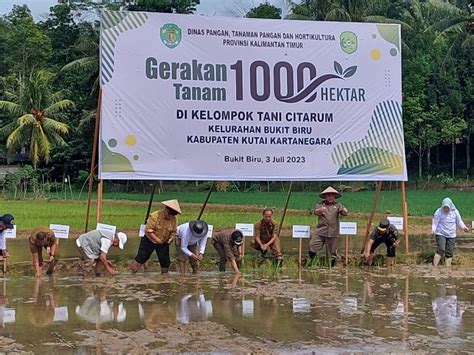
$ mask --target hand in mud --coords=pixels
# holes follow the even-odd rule
[[[464,231],[467,233],[469,233],[470,230],[467,226],[465,229],[464,227]]]
[[[264,251],[264,252],[268,249],[268,245],[267,244],[263,244],[261,247],[262,251]]]
[[[201,258],[200,256],[193,253],[191,256],[191,258],[192,258],[197,261],[201,260],[202,256]]]

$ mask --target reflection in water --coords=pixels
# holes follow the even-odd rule
[[[463,305],[458,302],[458,298],[456,294],[456,290],[455,286],[438,285],[437,296],[432,301],[432,306],[439,334],[443,336],[452,336],[457,335],[461,328],[464,309]]]
[[[226,276],[202,275],[198,278],[189,278],[184,282],[172,275],[167,280],[151,274],[143,279],[125,275],[115,281],[47,278],[42,281],[29,278],[4,280],[0,287],[0,347],[3,350],[2,336],[10,338],[22,345],[24,350],[45,353],[55,352],[57,344],[68,344],[79,353],[87,353],[92,350],[104,353],[103,343],[108,336],[120,334],[121,339],[133,338],[137,333],[157,340],[169,329],[186,332],[187,336],[199,328],[199,336],[215,338],[214,334],[207,334],[214,324],[222,325],[231,335],[239,334],[248,338],[271,340],[273,344],[283,344],[281,349],[292,350],[284,346],[291,344],[309,344],[317,349],[320,344],[332,344],[337,351],[354,351],[379,352],[423,350],[428,342],[431,349],[437,350],[448,347],[454,351],[469,351],[472,347],[472,334],[474,323],[472,308],[463,305],[471,301],[474,290],[474,283],[459,279],[455,285],[433,289],[433,279],[413,276],[385,274],[377,271],[366,273],[352,271],[346,274],[330,273],[303,273],[299,279],[258,275],[232,278]],[[87,338],[97,336],[97,343],[82,342],[83,337]],[[194,326],[194,322],[211,321]],[[448,340],[456,336],[455,345]]]
[[[187,294],[181,297],[179,304],[179,308],[176,315],[176,318],[179,323],[188,324],[189,322],[202,321],[206,320],[211,317],[213,313],[212,303],[210,300],[206,300],[204,294],[200,292],[196,294]]]
[[[81,305],[77,305],[74,312],[82,319],[99,327],[103,323],[112,322],[114,321],[120,323],[125,321],[127,312],[122,302],[111,302],[107,300],[107,294],[110,290],[111,286],[106,286],[101,288],[98,292],[94,292],[87,297],[85,299]]]

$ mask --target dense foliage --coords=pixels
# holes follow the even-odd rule
[[[87,0],[58,0],[58,4],[50,9],[49,17],[41,22],[34,21],[27,6],[14,6],[10,13],[0,18],[0,149],[0,164],[5,163],[8,156],[11,163],[28,161],[52,181],[69,176],[74,180],[83,178],[89,161],[98,89],[98,15],[101,7],[133,11],[151,11],[188,14],[194,12],[200,1],[186,0],[111,0],[100,2]],[[473,9],[467,0],[305,0],[291,5],[291,11],[287,18],[296,20],[382,22],[401,23],[403,38],[403,78],[404,122],[408,163],[411,177],[446,176],[467,178],[473,171],[471,161],[471,142],[474,129],[473,96],[474,20]],[[247,17],[277,19],[281,17],[282,10],[266,2],[248,11]]]

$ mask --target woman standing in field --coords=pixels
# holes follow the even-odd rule
[[[465,232],[469,232],[469,230],[462,220],[461,216],[450,198],[445,198],[442,202],[441,207],[436,210],[432,222],[432,232],[436,239],[437,245],[437,250],[433,260],[434,267],[437,267],[442,257],[446,256],[446,266],[450,268],[452,260],[455,244],[456,233],[457,227],[462,228]]]

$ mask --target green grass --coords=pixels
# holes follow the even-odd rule
[[[15,222],[24,229],[30,229],[34,227],[53,223],[70,225],[74,229],[80,229],[84,228],[86,201],[28,200],[0,200],[2,207],[0,213],[12,213],[15,217]],[[211,206],[215,204],[269,206],[279,208],[283,207],[286,195],[282,192],[235,193],[215,192],[211,197],[208,208],[203,217],[209,223],[214,225],[216,229],[233,226],[236,222],[245,223],[255,223],[261,216],[258,211],[249,212],[232,210],[223,211]],[[410,216],[430,216],[439,205],[443,197],[450,196],[458,207],[467,225],[474,219],[474,192],[412,191],[407,193]],[[146,204],[123,204],[105,201],[103,205],[103,222],[113,224],[124,229],[138,229],[139,224],[143,223],[146,212]],[[288,208],[301,211],[290,211],[285,221],[286,227],[295,224],[314,225],[315,217],[309,214],[318,198],[316,193],[303,193],[297,192],[293,194]],[[372,207],[374,192],[365,191],[353,193],[345,193],[340,201],[349,208],[350,212],[368,213]],[[382,191],[377,211],[383,213],[389,211],[394,214],[401,214],[400,192],[396,191]],[[155,195],[155,201],[177,198],[180,202],[195,203],[203,203],[206,193],[191,193],[180,192]],[[144,194],[121,194],[112,193],[104,195],[106,199],[120,199],[132,201],[145,201],[150,197]],[[197,218],[199,209],[186,207],[179,219],[182,222]],[[95,227],[95,204],[93,203],[90,226]],[[356,218],[348,217],[362,224],[365,220],[363,215]],[[275,212],[275,218],[278,222],[281,217],[281,210]],[[160,208],[156,201],[152,209]],[[411,223],[426,223],[414,221]]]
[[[407,191],[407,199],[410,216],[431,216],[440,205],[443,198],[450,197],[460,211],[463,217],[474,218],[474,191]],[[283,208],[286,197],[286,192],[213,192],[210,199],[209,204],[250,205]],[[363,191],[359,192],[346,192],[340,200],[350,211],[366,213],[370,212],[375,195],[374,191]],[[391,211],[389,212],[400,214],[402,210],[401,205],[401,191],[381,191],[377,211],[382,212]],[[316,202],[320,200],[318,193],[294,192],[291,197],[289,204],[289,209],[312,210]],[[173,193],[164,193],[155,195],[155,201],[177,198],[180,202],[201,203],[205,200],[207,192],[175,192]],[[148,201],[149,196],[145,194],[105,193],[103,198],[119,200]],[[84,193],[81,198],[85,198]]]

